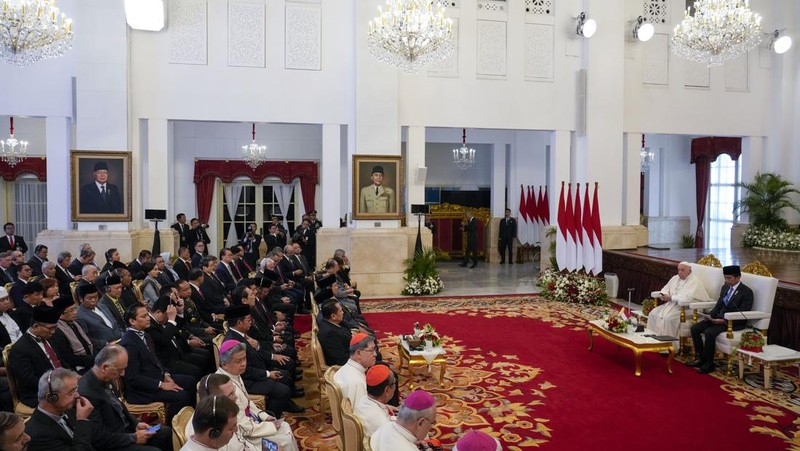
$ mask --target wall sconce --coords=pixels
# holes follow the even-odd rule
[[[769,43],[769,48],[778,54],[782,54],[788,51],[791,47],[793,42],[790,36],[785,35],[785,34],[781,36],[781,30],[775,30]]]
[[[633,37],[638,40],[642,42],[646,42],[650,40],[653,36],[655,31],[654,26],[650,23],[646,22],[644,16],[639,16],[636,20],[633,29]]]
[[[597,29],[597,22],[593,19],[588,19],[585,12],[581,12],[577,19],[577,23],[576,34],[577,34],[586,38],[591,38],[595,33]]]
[[[642,145],[640,153],[640,172],[644,173],[648,172],[653,164],[654,160],[654,152],[650,151],[650,147],[645,147],[645,136],[643,133],[642,138]]]

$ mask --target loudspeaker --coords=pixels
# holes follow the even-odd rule
[[[156,209],[145,209],[145,220],[159,220],[163,221],[166,220],[166,210]]]
[[[426,214],[426,215],[430,213],[430,206],[426,204],[412,204],[411,207],[411,213],[414,214]]]
[[[416,179],[418,183],[420,183],[424,184],[426,180],[427,172],[427,167],[421,166],[423,167],[417,167],[416,174]]]

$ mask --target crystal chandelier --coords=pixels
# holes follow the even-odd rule
[[[654,161],[654,152],[650,151],[649,147],[645,147],[645,137],[643,134],[642,139],[642,145],[640,153],[640,158],[641,172],[645,173],[649,171]]]
[[[711,66],[719,66],[758,46],[762,39],[761,17],[749,10],[749,0],[698,0],[694,2],[695,14],[690,16],[690,8],[687,8],[684,20],[675,27],[671,42],[674,53],[681,57]]]
[[[466,146],[466,129],[462,129],[462,146],[459,148],[452,149],[453,155],[453,162],[460,170],[466,170],[474,165],[476,160],[475,158],[476,150]]]
[[[9,166],[13,167],[26,157],[27,153],[28,141],[20,141],[15,138],[14,133],[14,120],[12,116],[10,119],[10,137],[5,140],[0,140],[0,160],[7,163]]]
[[[242,146],[242,156],[248,166],[254,169],[267,160],[266,155],[266,151],[267,147],[264,145],[260,145],[256,143],[256,126],[254,122],[252,125],[252,142],[248,145]]]
[[[410,73],[415,72],[424,65],[447,57],[454,48],[454,35],[452,19],[445,17],[444,1],[436,0],[387,0],[385,9],[378,7],[379,15],[369,22],[368,44],[371,54],[380,61],[391,65]]]
[[[3,0],[0,12],[0,58],[9,63],[21,66],[26,66],[42,60],[61,56],[72,47],[73,34],[72,27],[72,21],[55,6],[55,0]]]

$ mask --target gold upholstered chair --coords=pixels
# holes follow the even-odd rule
[[[3,360],[5,363],[7,371],[7,377],[15,413],[24,419],[29,418],[33,413],[34,409],[20,402],[19,399],[18,384],[15,376],[9,365],[9,356],[12,345],[8,344],[3,348],[2,353]]]
[[[331,412],[332,422],[333,428],[337,435],[336,442],[339,450],[344,450],[344,435],[342,411],[342,403],[343,395],[339,386],[334,380],[335,373],[339,370],[340,365],[335,365],[328,368],[324,375],[325,388],[328,399]]]
[[[186,426],[192,418],[194,413],[194,408],[190,406],[186,406],[179,411],[172,419],[172,428],[173,432],[172,441],[174,450],[180,450],[186,443],[188,439],[185,434]]]

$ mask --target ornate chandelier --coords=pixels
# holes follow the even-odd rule
[[[26,66],[42,60],[61,56],[72,47],[73,34],[72,27],[72,21],[55,6],[55,0],[3,0],[0,12],[0,58],[9,63],[21,66]]]
[[[643,174],[649,171],[653,163],[654,159],[654,152],[650,151],[651,148],[645,147],[645,137],[646,136],[642,135],[642,145],[640,153],[640,169]]]
[[[466,129],[462,129],[462,146],[459,148],[452,149],[453,155],[453,162],[460,170],[466,170],[474,165],[476,160],[475,156],[476,154],[476,150],[466,146]]]
[[[252,142],[248,145],[242,146],[242,156],[247,165],[254,169],[267,160],[266,151],[267,147],[264,145],[260,145],[256,143],[256,126],[254,122],[252,125]]]
[[[695,14],[690,16],[690,8],[687,8],[684,20],[674,28],[674,35],[671,41],[674,53],[681,57],[705,64],[710,67],[721,65],[758,46],[762,39],[761,17],[749,10],[749,0],[698,0],[694,2]]]
[[[12,116],[10,119],[10,137],[5,140],[0,140],[0,160],[6,162],[9,166],[13,167],[26,157],[27,153],[28,142],[23,140],[24,141],[17,140],[14,135],[14,120]]]
[[[444,2],[437,0],[387,0],[385,9],[378,7],[379,15],[369,22],[368,44],[371,54],[380,61],[391,65],[410,73],[415,72],[425,64],[445,58],[454,48],[453,20],[444,16]]]

